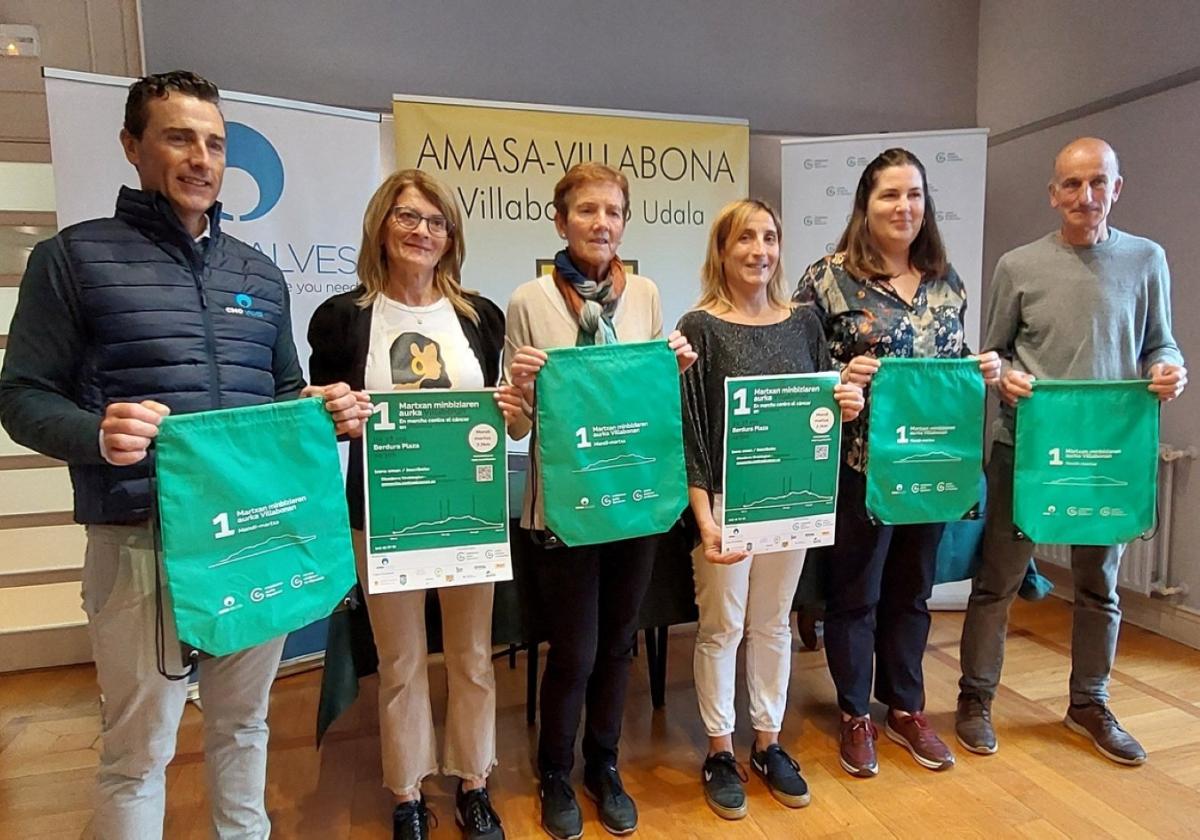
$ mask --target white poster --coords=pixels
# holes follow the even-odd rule
[[[328,297],[357,286],[356,263],[363,212],[380,179],[380,115],[221,90],[228,139],[226,172],[220,198],[223,208],[222,229],[268,255],[284,273],[291,295],[293,331],[302,366],[307,371],[309,351],[306,334],[311,313]],[[130,79],[46,68],[45,77],[59,228],[84,220],[112,215],[120,185],[138,186],[137,172],[125,159],[118,139]]]
[[[834,543],[842,426],[834,392],[840,377],[834,372],[731,377],[725,379],[725,419],[723,467],[722,552],[741,551],[758,554],[830,545]]]
[[[883,150],[899,146],[913,152],[925,166],[937,221],[951,263],[966,285],[968,300],[967,341],[973,350],[978,350],[987,144],[987,129],[938,131],[781,140],[781,210],[785,226],[784,260],[793,285],[808,265],[833,252],[849,218],[862,169]]]

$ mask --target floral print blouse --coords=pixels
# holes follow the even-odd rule
[[[820,315],[833,359],[840,366],[846,366],[855,356],[922,358],[960,358],[971,354],[963,336],[966,305],[966,289],[952,266],[940,277],[924,276],[910,306],[892,288],[887,277],[860,279],[846,271],[843,252],[820,259],[806,270],[794,295],[797,302],[814,306]],[[865,470],[869,403],[856,420],[846,424],[843,435],[843,457],[849,466],[861,472]]]

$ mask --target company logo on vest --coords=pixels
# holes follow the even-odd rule
[[[249,222],[263,217],[275,207],[283,193],[284,183],[284,167],[279,154],[265,135],[245,124],[231,121],[227,123],[227,169],[244,171],[251,177],[257,187],[258,199],[254,207],[248,212],[236,215],[223,211],[221,215],[223,220]]]
[[[262,310],[253,309],[253,299],[249,294],[243,293],[235,294],[234,300],[235,306],[225,306],[224,311],[229,314],[245,315],[251,317],[263,319],[265,315]]]

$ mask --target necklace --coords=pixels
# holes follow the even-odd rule
[[[417,325],[423,325],[425,318],[432,314],[434,310],[438,308],[444,298],[438,300],[431,304],[424,305],[420,306],[408,304],[388,297],[387,302],[404,312],[416,321]]]

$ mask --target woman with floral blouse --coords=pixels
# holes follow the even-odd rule
[[[854,421],[845,424],[835,544],[826,553],[828,590],[825,623],[825,648],[841,711],[840,763],[852,776],[871,777],[878,772],[875,745],[878,733],[868,714],[873,676],[875,697],[888,708],[884,732],[909,751],[918,763],[935,771],[952,767],[955,758],[925,719],[922,662],[930,625],[928,605],[943,524],[883,525],[870,521],[865,507],[868,410]],[[868,387],[882,357],[959,358],[969,354],[964,338],[966,288],[948,261],[937,226],[923,165],[910,151],[894,148],[882,152],[863,171],[857,187],[853,211],[835,252],[810,266],[798,285],[795,300],[814,305],[821,317],[834,361],[842,366],[842,381]],[[998,378],[1000,364],[995,352],[979,356],[981,374],[990,385]]]

